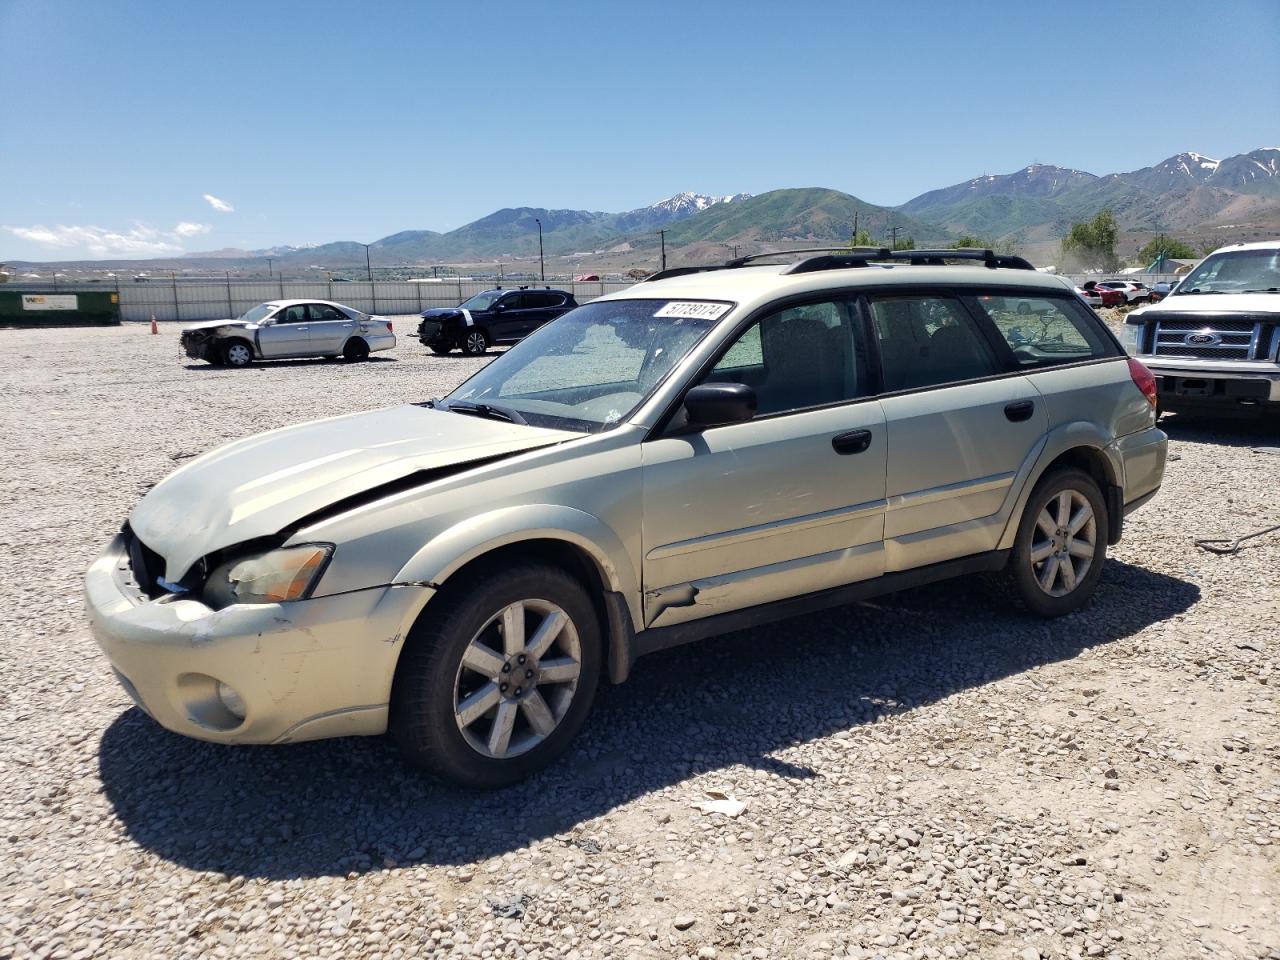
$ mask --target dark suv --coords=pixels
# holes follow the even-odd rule
[[[509,344],[517,342],[541,326],[578,306],[572,293],[552,288],[505,290],[497,288],[476,294],[457,307],[430,309],[423,312],[418,334],[419,340],[437,354],[446,354],[456,347],[470,355],[481,355],[493,344]]]

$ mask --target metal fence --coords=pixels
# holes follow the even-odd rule
[[[476,293],[495,287],[492,281],[448,281],[425,283],[390,281],[217,281],[170,281],[154,280],[142,283],[103,284],[99,283],[70,284],[58,283],[57,292],[119,292],[121,318],[126,321],[172,321],[193,322],[234,317],[263,302],[285,299],[318,299],[335,301],[373,315],[412,315],[429,308],[455,306]],[[629,281],[594,281],[547,285],[573,292],[579,304],[632,285]],[[6,283],[5,290],[50,292],[50,284]],[[517,289],[526,284],[507,284],[506,289]],[[531,289],[541,289],[542,283],[526,285]]]
[[[314,299],[333,300],[370,314],[391,315],[412,315],[429,308],[454,306],[476,293],[493,288],[493,281],[448,281],[425,283],[394,281],[320,281],[204,280],[172,281],[154,280],[143,283],[122,283],[117,286],[97,283],[58,284],[59,293],[118,291],[123,321],[174,321],[193,322],[234,317],[263,302],[285,299]],[[580,304],[633,285],[627,281],[591,281],[553,284],[556,288],[572,291]],[[1160,281],[1174,282],[1179,278],[1171,274],[1142,274],[1124,275],[1124,279],[1138,280],[1150,285]],[[49,292],[49,284],[8,283],[5,290]],[[1102,275],[1062,274],[1077,285]],[[505,284],[507,289],[518,289],[523,284]],[[530,284],[529,289],[540,289],[544,284]]]

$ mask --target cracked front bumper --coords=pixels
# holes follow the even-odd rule
[[[133,584],[123,537],[117,537],[91,566],[85,581],[85,600],[94,636],[133,700],[165,728],[187,736],[223,743],[279,743],[339,736],[380,734],[386,730],[391,684],[406,632],[433,591],[423,586],[382,587],[288,603],[232,606],[216,611],[198,600],[172,595],[150,600]],[[218,693],[219,682],[235,692],[231,702],[243,715],[241,719]]]

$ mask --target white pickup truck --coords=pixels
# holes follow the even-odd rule
[[[1210,253],[1164,300],[1128,313],[1121,339],[1127,351],[1142,360],[1156,377],[1160,408],[1169,410],[1206,409],[1228,405],[1260,408],[1280,413],[1280,241],[1233,244]]]

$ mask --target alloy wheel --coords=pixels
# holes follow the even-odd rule
[[[466,336],[466,346],[467,352],[474,354],[480,354],[484,353],[487,346],[487,341],[482,331],[473,331]]]
[[[474,636],[463,653],[454,684],[454,718],[464,739],[473,750],[492,759],[506,759],[530,751],[552,734],[567,714],[576,694],[581,673],[581,645],[575,624],[562,608],[547,600],[527,599],[513,603],[494,614]]]
[[[1033,575],[1043,592],[1055,598],[1071,594],[1090,571],[1097,547],[1097,522],[1092,506],[1085,494],[1073,489],[1066,489],[1053,496],[1043,507],[1037,517],[1030,553]]]

